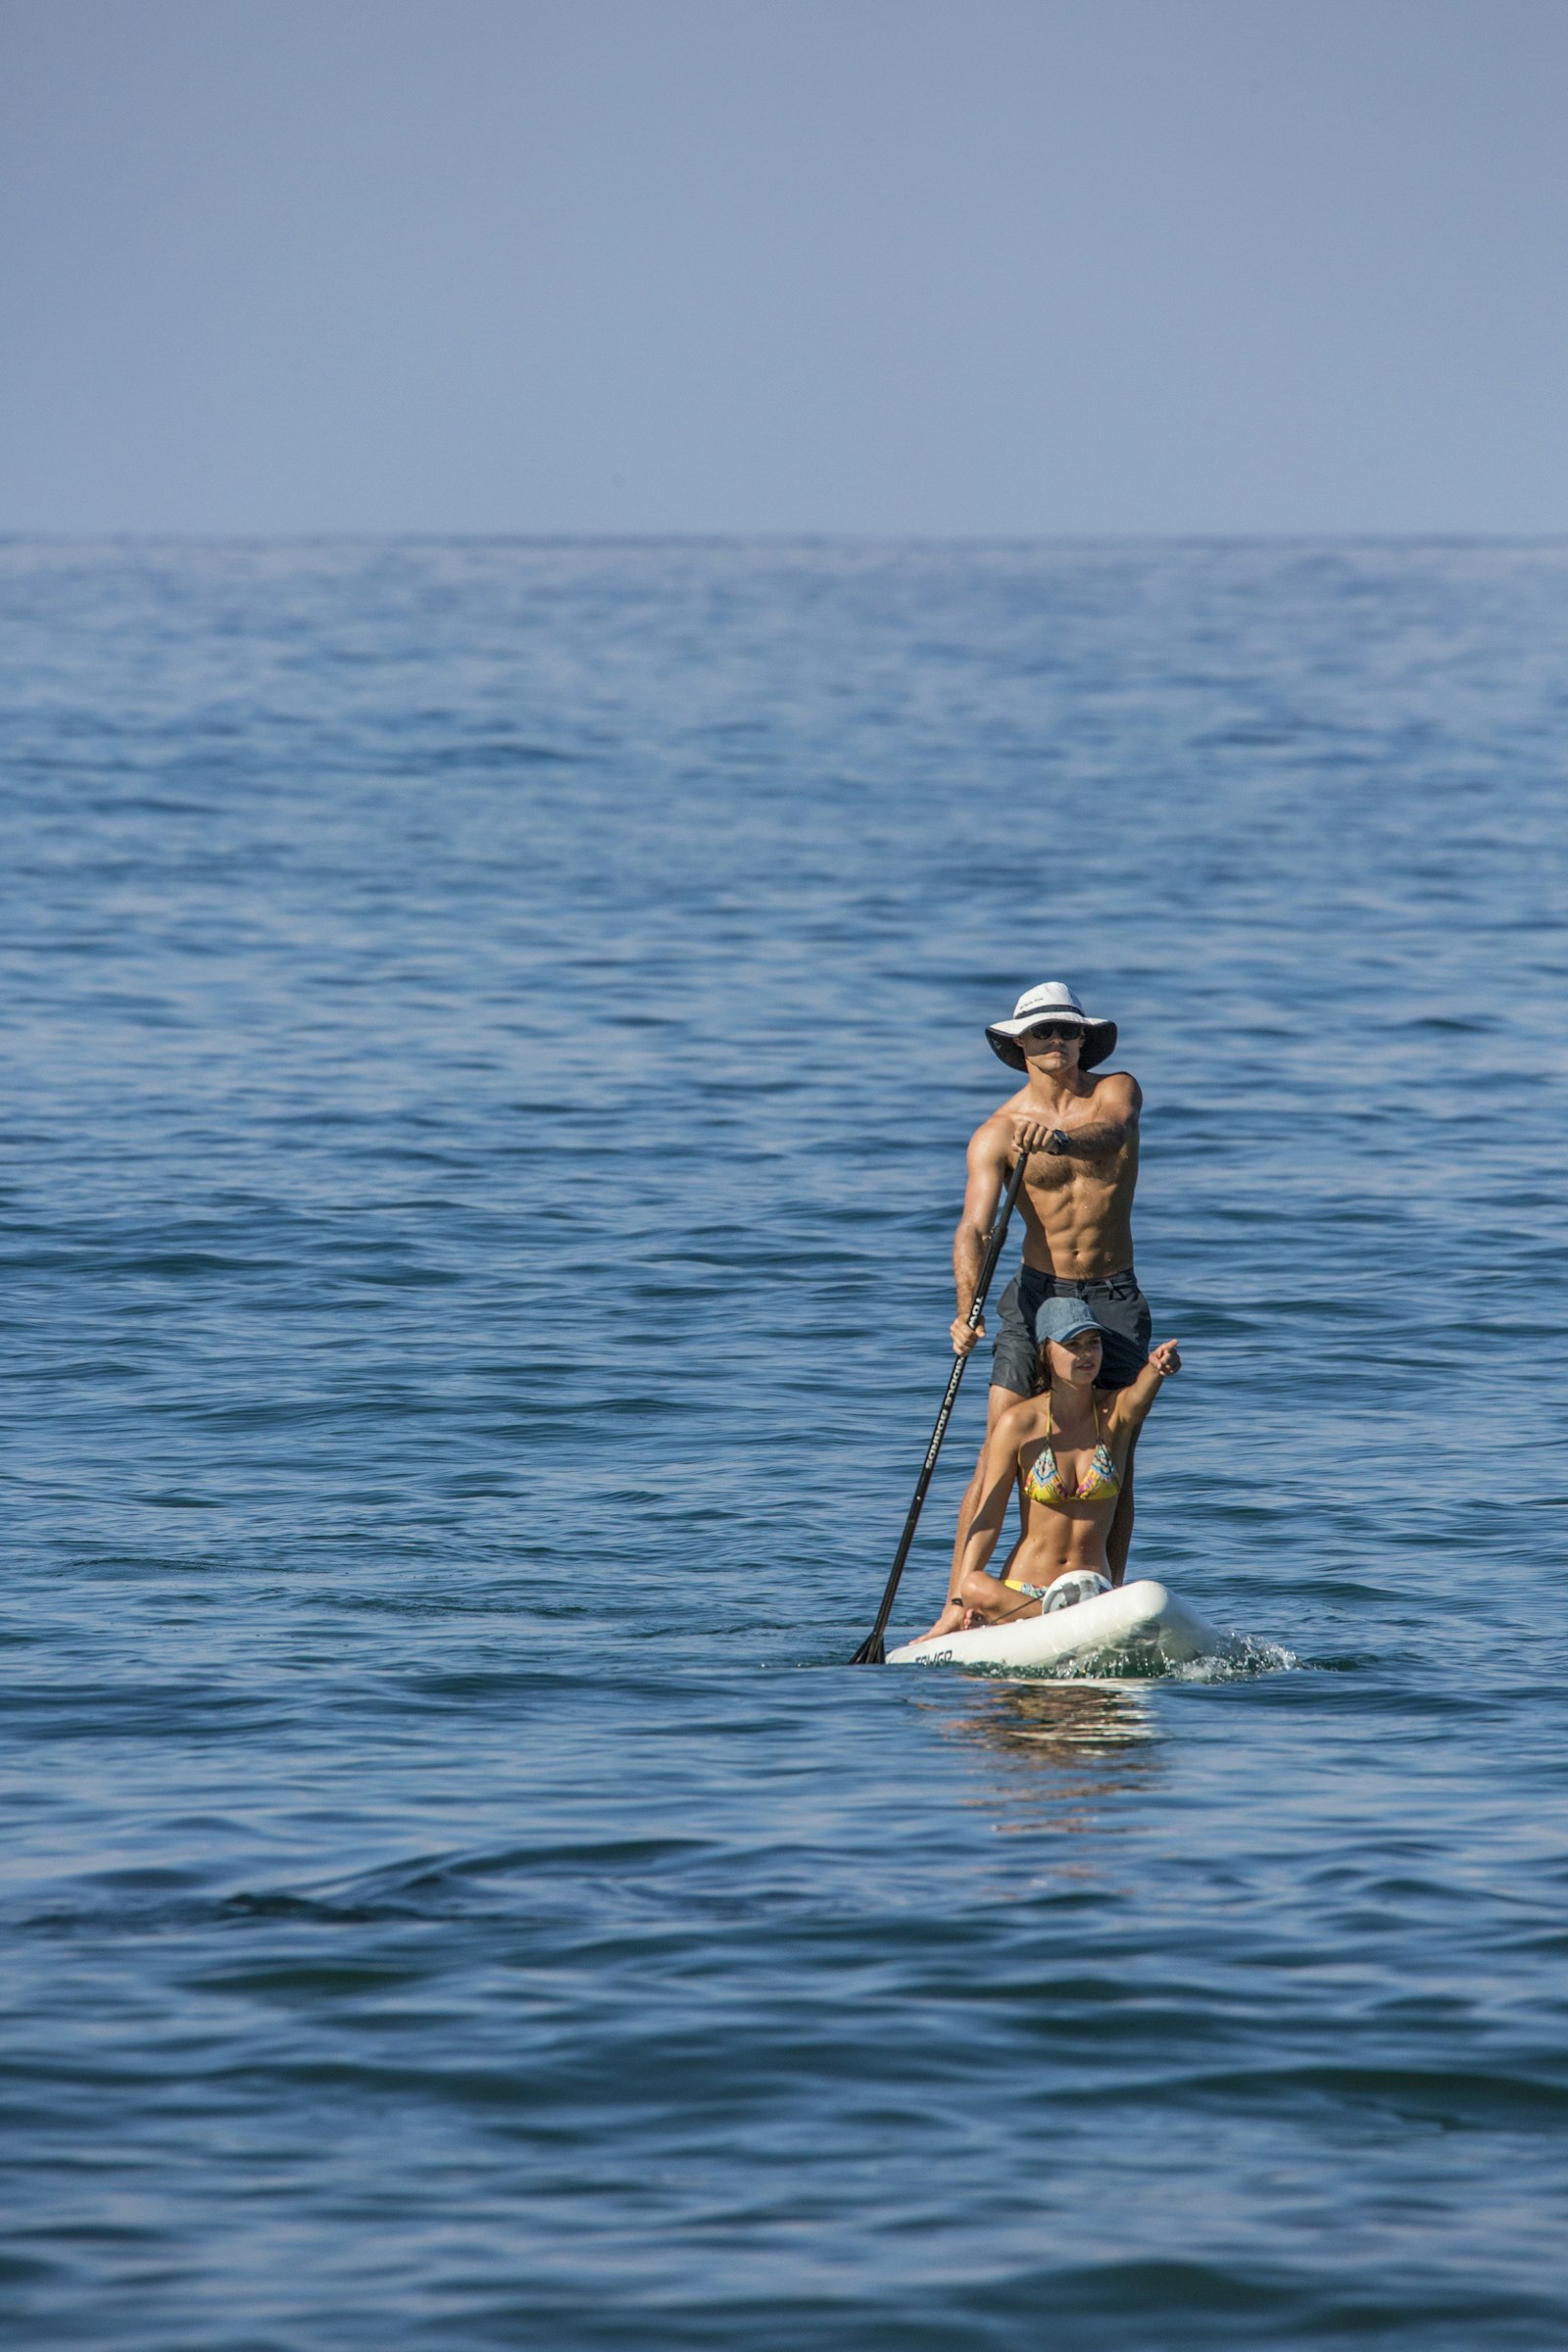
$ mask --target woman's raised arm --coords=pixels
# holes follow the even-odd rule
[[[1111,1413],[1112,1426],[1136,1431],[1141,1427],[1165,1380],[1181,1369],[1180,1343],[1174,1340],[1157,1344],[1152,1350],[1149,1359],[1131,1384],[1115,1393]]]

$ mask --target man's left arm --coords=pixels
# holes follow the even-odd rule
[[[1045,1120],[1015,1121],[1018,1146],[1050,1155],[1102,1157],[1121,1148],[1138,1129],[1142,1100],[1141,1089],[1129,1073],[1118,1073],[1102,1082],[1097,1093],[1095,1119],[1067,1129],[1054,1128]]]
[[[1081,1127],[1057,1131],[1058,1139],[1052,1148],[1057,1154],[1090,1157],[1107,1156],[1122,1146],[1137,1128],[1136,1117],[1117,1120],[1099,1120]]]

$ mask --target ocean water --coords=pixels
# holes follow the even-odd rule
[[[47,546],[0,544],[4,1060],[1,2313],[10,2342],[173,2352],[701,2352],[1556,2346],[1568,2339],[1568,1742],[1563,1214],[1568,548],[1461,545],[917,546],[455,543]],[[1148,1101],[1138,1266],[1161,1335],[1186,1347],[1141,1449],[1136,1561],[1253,1642],[1247,1671],[1126,1685],[856,1669],[947,1374],[948,1254],[968,1133],[1009,1085],[979,1032],[1025,985],[1053,976],[1115,1020]],[[894,1625],[927,1621],[984,1406],[970,1376]]]

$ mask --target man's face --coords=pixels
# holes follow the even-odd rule
[[[1081,1051],[1083,1035],[1081,1027],[1071,1021],[1043,1018],[1040,1022],[1021,1033],[1018,1041],[1029,1063],[1047,1074],[1059,1075],[1076,1068]]]

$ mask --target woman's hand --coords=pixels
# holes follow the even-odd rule
[[[935,1623],[926,1633],[915,1637],[915,1642],[926,1642],[966,1629],[966,1619],[969,1614],[960,1600],[951,1594]]]
[[[1150,1364],[1163,1377],[1168,1377],[1180,1371],[1182,1367],[1178,1340],[1158,1344],[1152,1349],[1149,1359]]]

